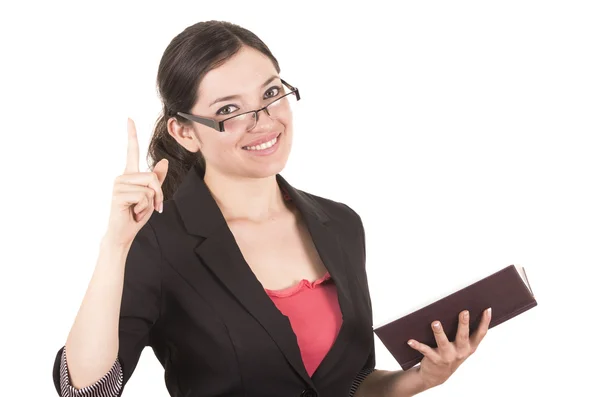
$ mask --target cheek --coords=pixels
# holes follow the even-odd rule
[[[197,132],[196,136],[202,155],[207,161],[214,160],[222,157],[228,153],[230,153],[236,149],[236,137],[224,136],[220,132],[213,130],[209,130],[207,131],[201,131]]]
[[[287,138],[288,143],[291,145],[293,134],[293,126],[291,122],[287,123],[284,123],[284,128],[285,134]]]
[[[293,125],[291,117],[290,118],[279,120],[280,125],[281,123],[282,128],[285,132],[287,135],[291,135],[293,131]]]
[[[234,153],[242,149],[238,147],[237,143],[239,139],[238,138],[222,136],[220,139],[213,139],[211,142],[211,148],[215,148],[212,150],[219,156],[229,156]]]

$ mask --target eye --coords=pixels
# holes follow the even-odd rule
[[[217,115],[229,115],[238,110],[237,106],[233,105],[227,105],[221,108],[217,111]]]
[[[272,86],[274,87],[270,87],[265,93],[265,99],[267,99],[274,98],[278,96],[281,90],[281,87],[277,86]]]

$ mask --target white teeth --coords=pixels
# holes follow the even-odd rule
[[[259,145],[253,146],[248,146],[244,147],[244,149],[249,150],[263,150],[271,147],[277,142],[278,136],[270,141],[263,143]]]

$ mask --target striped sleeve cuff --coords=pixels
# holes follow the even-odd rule
[[[117,397],[122,389],[123,379],[123,375],[121,366],[119,360],[117,359],[110,370],[99,380],[95,383],[82,389],[76,389],[71,383],[66,360],[66,348],[63,349],[60,366],[60,377],[61,397]]]
[[[375,369],[373,368],[363,368],[358,374],[355,378],[351,386],[349,397],[353,397],[357,390],[360,385],[368,375],[375,371]]]

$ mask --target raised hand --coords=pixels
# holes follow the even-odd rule
[[[130,244],[138,232],[150,218],[154,211],[162,212],[163,200],[162,184],[168,172],[168,161],[164,158],[156,164],[152,172],[139,172],[139,147],[136,129],[134,121],[128,118],[128,139],[127,160],[124,173],[116,178],[114,183],[111,209],[108,228],[105,238],[112,243],[120,245]]]
[[[439,321],[435,321],[431,324],[438,348],[432,348],[427,345],[414,340],[408,340],[409,346],[423,354],[424,356],[418,368],[418,373],[426,389],[430,388],[444,383],[469,356],[473,354],[488,331],[491,318],[491,308],[485,310],[477,329],[473,335],[469,335],[469,311],[462,311],[459,316],[459,323],[454,343],[449,341]]]

